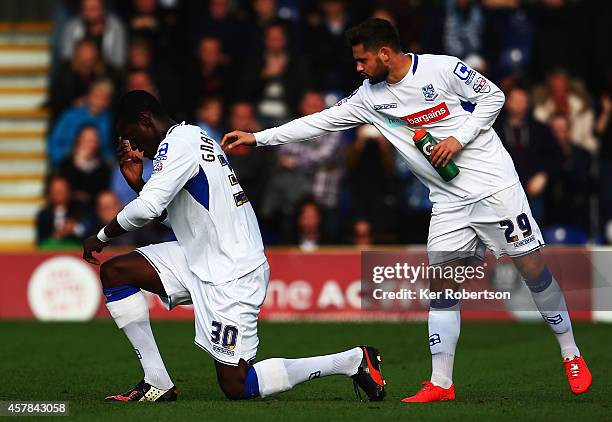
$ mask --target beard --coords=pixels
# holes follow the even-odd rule
[[[364,75],[369,81],[372,85],[382,82],[387,79],[388,75],[389,72],[381,65],[381,69],[380,67],[377,72],[371,75]]]

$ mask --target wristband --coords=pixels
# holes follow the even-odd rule
[[[109,242],[110,238],[106,235],[104,231],[105,227],[104,227],[98,232],[97,236],[98,240],[105,243]]]

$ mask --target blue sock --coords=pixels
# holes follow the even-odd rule
[[[527,286],[532,292],[537,293],[543,292],[545,290],[550,286],[553,280],[552,274],[550,272],[547,266],[545,266],[544,269],[540,275],[534,279],[530,280],[525,280]]]
[[[248,399],[255,398],[260,396],[259,388],[259,384],[256,372],[253,366],[250,366],[247,373],[244,383],[243,398]]]
[[[430,301],[430,307],[438,309],[444,309],[452,307],[459,303],[459,300],[455,298],[448,297],[443,290],[439,297],[440,298],[432,299]]]
[[[107,288],[103,288],[103,292],[106,298],[105,304],[106,303],[117,301],[125,298],[139,292],[141,289],[128,285],[124,285],[119,287]]]

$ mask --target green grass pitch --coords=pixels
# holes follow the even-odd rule
[[[428,379],[430,364],[426,326],[422,323],[261,323],[260,328],[260,346],[258,359],[270,357],[296,357],[336,352],[363,343],[379,346],[383,357],[383,373],[387,381],[387,399],[381,403],[358,402],[354,397],[351,380],[340,376],[328,377],[299,385],[292,391],[270,398],[236,402],[226,400],[217,386],[211,358],[193,344],[193,327],[191,322],[155,322],[153,328],[165,362],[180,392],[177,403],[145,404],[103,403],[104,395],[125,391],[141,379],[141,369],[127,340],[111,321],[100,321],[81,324],[21,322],[0,322],[2,358],[0,366],[0,400],[61,400],[70,402],[70,419],[91,420],[165,421],[198,420],[234,421],[367,420],[489,420],[612,420],[612,359],[611,326],[603,324],[575,324],[574,331],[594,377],[594,385],[589,393],[576,397],[571,394],[564,376],[555,339],[543,323],[464,323],[457,353],[454,379],[457,390],[457,401],[422,405],[400,404],[400,399],[416,391],[420,381]]]

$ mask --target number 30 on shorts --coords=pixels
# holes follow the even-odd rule
[[[221,344],[222,347],[230,349],[234,349],[236,345],[238,332],[238,328],[234,326],[230,325],[224,325],[220,322],[212,321],[211,342],[215,344]]]
[[[505,229],[505,238],[508,243],[513,243],[519,240],[519,236],[514,234],[515,228],[514,222],[510,219],[499,221],[499,225]],[[516,218],[516,222],[518,227],[522,232],[523,239],[532,235],[532,228],[528,216],[524,213],[520,213]]]

